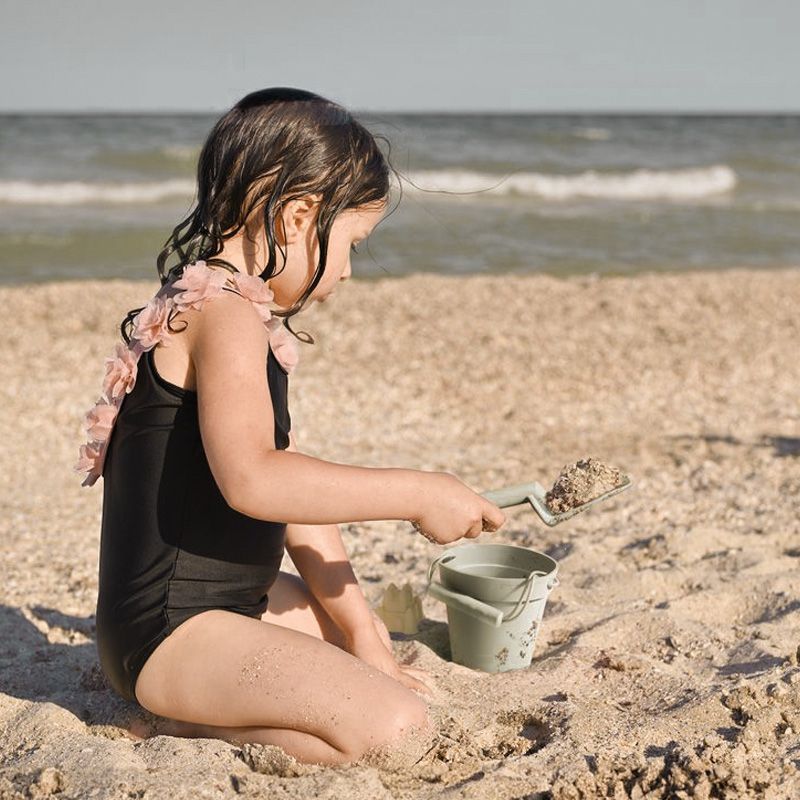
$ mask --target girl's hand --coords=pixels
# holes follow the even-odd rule
[[[410,520],[418,532],[434,543],[447,544],[464,537],[475,538],[485,531],[495,532],[506,522],[506,517],[499,507],[471,489],[453,474],[442,472],[423,472],[422,491],[420,500],[422,509],[418,517]]]
[[[373,612],[373,630],[368,629],[348,637],[348,651],[363,661],[378,669],[396,680],[411,689],[429,695],[433,695],[432,688],[424,681],[428,676],[426,672],[422,670],[397,664],[392,652],[390,635],[385,625],[378,615]]]

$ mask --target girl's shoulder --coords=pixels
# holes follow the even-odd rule
[[[163,296],[165,306],[171,306],[176,313],[191,310],[200,311],[210,301],[220,297],[237,296],[244,299],[265,324],[272,318],[273,294],[264,281],[257,277],[239,272],[231,272],[224,268],[216,268],[208,265],[202,260],[186,266],[180,278],[162,287],[157,296]]]
[[[252,343],[256,331],[264,335],[273,354],[287,373],[291,372],[298,360],[297,344],[279,318],[272,315],[273,294],[262,280],[254,276],[213,268],[201,260],[185,267],[179,279],[166,283],[132,320],[133,326],[128,343],[118,342],[109,358],[105,359],[106,373],[100,398],[83,420],[88,436],[87,444],[81,446],[76,471],[88,473],[82,485],[91,486],[102,473],[105,453],[112,428],[125,395],[131,392],[136,379],[138,362],[142,354],[162,344],[171,344],[176,337],[192,328],[191,334],[182,341],[181,348],[190,353],[193,348],[194,340],[206,328],[235,345],[239,332]],[[215,310],[203,316],[202,311],[211,302]]]
[[[198,328],[205,317],[227,313],[240,314],[243,320],[256,319],[270,332],[275,326],[272,316],[273,294],[262,280],[254,276],[213,267],[201,260],[184,267],[181,277],[164,284],[133,321],[132,339],[137,340],[145,350],[160,343],[176,333]],[[217,310],[211,314],[200,314],[212,301]]]
[[[291,371],[297,363],[298,355],[295,341],[284,325],[282,318],[274,316],[274,295],[263,280],[255,276],[213,267],[202,261],[197,261],[185,267],[181,277],[163,287],[149,305],[155,306],[148,316],[145,308],[140,316],[145,326],[152,315],[154,325],[162,324],[156,335],[167,337],[171,334],[169,321],[181,314],[185,316],[193,312],[201,312],[212,300],[216,310],[205,316],[215,318],[218,322],[224,316],[237,318],[244,328],[250,327],[250,333],[256,321],[262,325],[275,355],[287,372]],[[134,320],[133,339],[138,337],[138,320]],[[218,298],[226,298],[221,303]]]

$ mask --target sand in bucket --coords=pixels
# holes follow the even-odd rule
[[[525,668],[530,665],[547,598],[557,583],[557,561],[544,554],[515,545],[470,543],[448,549],[433,562],[429,570],[429,593],[446,604],[452,660],[467,667],[490,672],[497,672]],[[439,582],[433,581],[433,572],[439,566]]]

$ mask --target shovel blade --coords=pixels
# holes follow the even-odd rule
[[[553,514],[546,502],[546,490],[537,482],[526,483],[495,490],[483,492],[482,496],[499,507],[503,508],[529,502],[532,507],[543,522],[550,527],[557,525],[586,510],[595,504],[608,499],[631,487],[632,482],[629,476],[625,475],[621,484],[587,502],[566,511]]]
[[[591,500],[563,512],[553,513],[545,501],[546,492],[537,484],[540,491],[532,493],[527,498],[536,512],[545,524],[552,527],[571,518],[579,513],[587,510],[595,504],[608,499],[630,488],[632,481],[628,476],[623,476],[623,482],[612,489],[599,495]]]

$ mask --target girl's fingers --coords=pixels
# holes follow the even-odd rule
[[[411,689],[429,696],[433,696],[433,692],[431,688],[421,681],[413,677],[401,669],[398,674],[399,682]]]
[[[479,537],[483,531],[484,521],[482,520],[473,524],[467,531],[464,536],[467,538],[473,539]]]
[[[486,509],[483,513],[483,523],[482,527],[487,531],[494,532],[505,524],[506,517],[503,511],[493,503],[487,502]]]
[[[405,675],[408,679],[416,684],[423,686],[426,693],[433,694],[434,689],[433,682],[430,677],[429,673],[421,669],[403,666],[399,666],[400,672]],[[418,688],[407,683],[412,688]]]
[[[400,664],[399,667],[403,671],[415,676],[424,681],[426,678],[430,678],[430,673],[423,669],[418,667],[413,667],[409,665]]]

